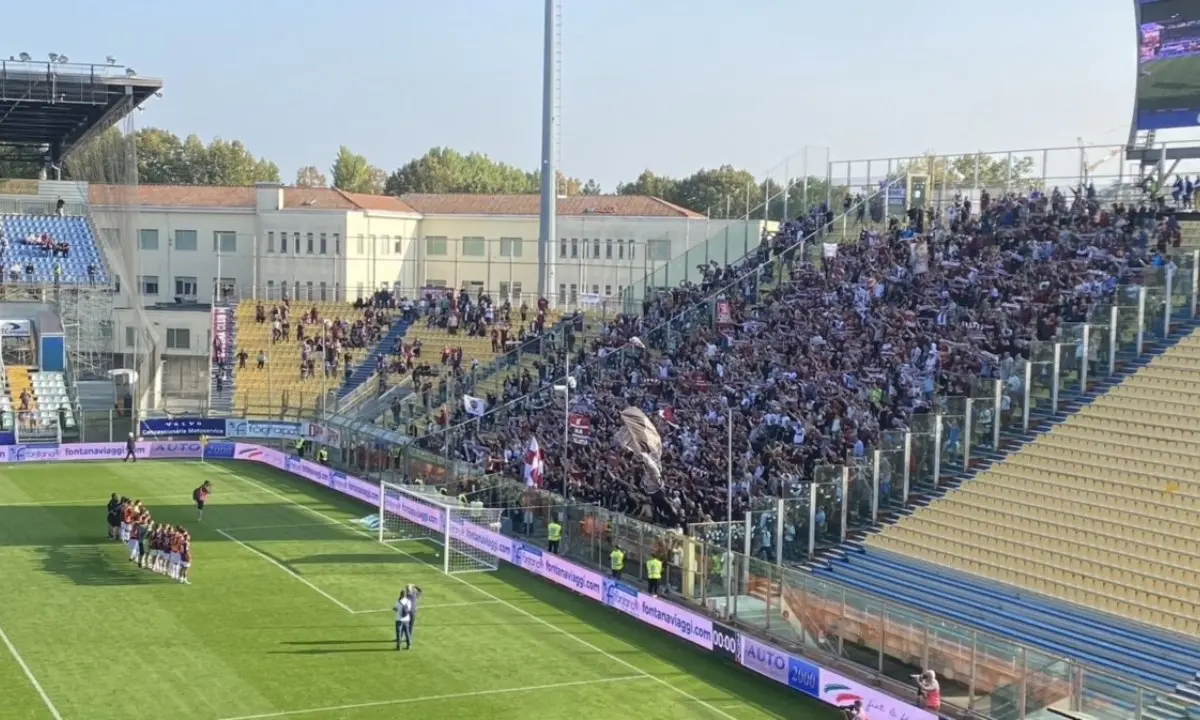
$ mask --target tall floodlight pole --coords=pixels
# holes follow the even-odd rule
[[[555,280],[555,263],[553,251],[556,233],[556,199],[557,195],[555,159],[554,155],[556,74],[555,53],[557,40],[556,23],[556,0],[545,0],[542,130],[541,177],[540,200],[538,293],[540,298],[556,301],[556,297],[553,293]]]

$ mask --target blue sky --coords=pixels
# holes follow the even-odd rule
[[[804,146],[829,147],[835,159],[1075,145],[1080,136],[1090,143],[1123,143],[1130,116],[1136,70],[1132,3],[1127,0],[1010,0],[1004,2],[853,0],[818,3],[799,0],[563,0],[562,171],[599,180],[606,190],[646,169],[679,175],[728,162],[761,174],[790,156],[794,175]],[[208,0],[204,3],[131,0],[104,4],[57,0],[52,10],[36,3],[8,3],[0,27],[0,55],[64,53],[74,61],[101,61],[109,54],[145,75],[164,78],[164,99],[153,100],[137,122],[203,138],[237,139],[279,164],[287,182],[303,164],[327,168],[342,143],[389,171],[434,145],[476,150],[532,170],[539,159],[542,0],[490,0],[287,2],[280,0]]]

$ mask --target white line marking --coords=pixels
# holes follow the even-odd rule
[[[312,527],[327,527],[335,524],[326,521],[306,523],[297,523],[270,525],[236,526],[224,528],[226,531],[233,532],[274,529],[286,529]],[[337,523],[338,526],[343,523]]]
[[[515,611],[538,622],[623,666],[635,671],[641,676],[649,678],[678,694],[729,720],[738,720],[734,716],[657,676],[653,675],[625,660],[560,627],[469,582],[458,575],[451,574],[446,576]],[[313,514],[333,521],[332,517],[273,490],[257,481],[246,478],[220,467],[223,472],[246,483],[272,493],[288,503],[295,505]],[[440,574],[444,574],[441,567],[434,565],[391,544],[381,543],[393,551],[434,569]],[[377,542],[375,534],[349,525],[344,526]]]
[[[418,609],[422,611],[428,609],[461,607],[483,605],[500,604],[495,600],[479,600],[477,601],[454,602],[448,603],[420,603]],[[352,611],[354,615],[365,614],[371,614],[387,612],[394,612],[394,608],[383,608],[381,609]]]
[[[62,717],[44,689],[5,632],[0,627],[0,639],[6,647],[26,676],[55,720],[62,720]]]
[[[93,506],[103,508],[110,498],[106,497],[80,499],[15,502],[0,502],[0,507],[68,506],[74,505]],[[185,501],[187,505],[192,503],[190,491],[182,491],[178,494],[172,495],[146,496],[137,496],[132,499],[139,499],[145,502],[170,501]],[[270,494],[262,491],[245,491],[241,492],[228,492],[219,494],[221,498],[252,497],[264,496]]]
[[[223,530],[217,529],[218,533],[254,554],[274,565],[312,589],[350,614],[354,614],[353,609],[281,563],[262,552],[239,540]]]
[[[221,720],[264,720],[270,718],[387,706],[441,701],[477,697],[538,691],[643,679],[652,676],[633,675],[618,677],[575,681],[510,688],[476,691],[368,702],[250,715],[227,718]]]

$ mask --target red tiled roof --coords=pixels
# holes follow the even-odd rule
[[[507,215],[538,216],[540,209],[540,197],[536,195],[415,194],[408,194],[401,197],[405,202],[422,214],[471,215]],[[633,217],[685,217],[700,218],[704,216],[658,198],[645,196],[607,195],[603,196],[574,196],[558,199],[556,205],[557,215],[564,216],[602,215]]]
[[[412,194],[398,197],[351,193],[335,189],[285,187],[284,204],[286,209],[360,210],[407,213],[458,215],[538,216],[541,199],[536,195]],[[256,188],[165,185],[141,185],[134,187],[94,184],[89,186],[90,202],[99,205],[118,205],[133,204],[148,207],[253,208],[256,204]],[[610,196],[575,196],[557,199],[557,214],[561,216],[605,216],[703,218],[697,213],[655,197],[614,195]]]

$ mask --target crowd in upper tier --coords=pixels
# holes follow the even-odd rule
[[[1014,370],[1017,358],[1028,357],[1032,341],[1055,340],[1064,324],[1087,321],[1090,308],[1169,261],[1166,255],[1181,235],[1177,220],[1146,205],[1106,205],[1086,186],[1074,190],[960,197],[940,211],[915,211],[876,225],[854,210],[847,211],[847,234],[821,208],[786,224],[737,267],[707,267],[703,283],[667,290],[643,304],[641,315],[619,317],[589,333],[573,333],[547,353],[532,396],[517,400],[530,383],[510,380],[502,397],[486,397],[491,413],[481,421],[459,426],[448,441],[440,434],[424,439],[425,447],[519,474],[530,437],[536,437],[544,453],[546,485],[571,497],[672,527],[726,517],[727,415],[732,413],[736,518],[759,496],[795,497],[820,464],[840,465],[875,445],[884,431],[906,429],[915,414],[937,412],[938,398],[965,394],[977,377],[1002,379],[1005,394],[1019,393],[1024,376]],[[612,443],[621,410],[633,404],[653,420],[662,438],[662,493],[647,493],[642,461]],[[586,429],[567,439],[561,388],[568,353],[575,388],[570,397],[570,413],[586,419]],[[823,532],[838,521],[833,490],[816,516]],[[720,292],[715,304],[696,304]]]

